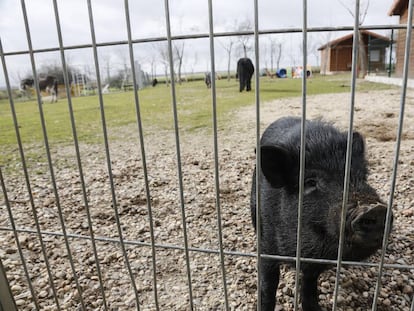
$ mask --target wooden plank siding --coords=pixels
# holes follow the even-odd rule
[[[406,35],[407,31],[404,29],[400,29],[397,34],[396,45],[396,59],[395,76],[402,77],[403,71],[405,52],[405,47]],[[408,20],[408,0],[395,0],[388,14],[388,15],[393,16],[399,16],[399,24],[407,24]],[[409,78],[414,78],[414,41],[412,38],[410,48],[409,71]]]
[[[397,38],[396,55],[396,64],[395,75],[401,77],[403,73],[404,60],[406,35],[407,31],[404,29],[399,29]],[[409,78],[414,78],[414,41],[411,39],[410,53],[409,68]],[[405,9],[400,16],[400,24],[406,24],[408,21],[408,11],[409,10]]]

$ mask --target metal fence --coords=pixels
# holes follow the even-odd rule
[[[28,47],[25,51],[4,52],[0,41],[0,55],[8,93],[19,157],[17,167],[22,171],[25,188],[24,194],[10,187],[6,165],[0,171],[2,194],[1,210],[9,217],[0,227],[4,240],[11,239],[16,247],[4,249],[0,256],[2,264],[0,271],[0,310],[47,310],[96,310],[130,309],[213,310],[254,309],[257,302],[249,300],[243,307],[234,302],[233,284],[246,282],[228,271],[234,260],[246,260],[237,263],[246,266],[244,272],[259,285],[257,271],[261,269],[259,257],[261,249],[257,243],[257,253],[225,247],[226,240],[234,238],[226,234],[224,216],[221,178],[226,178],[220,170],[220,152],[217,117],[217,91],[215,78],[211,82],[213,143],[212,148],[213,167],[210,183],[214,184],[214,218],[217,242],[191,246],[189,235],[192,229],[186,192],[181,135],[177,104],[177,86],[174,80],[173,41],[178,40],[208,38],[212,78],[216,75],[215,54],[215,38],[242,35],[254,36],[254,67],[260,69],[259,39],[262,35],[293,33],[301,34],[303,51],[307,51],[307,35],[312,32],[352,30],[356,38],[360,29],[407,29],[403,82],[400,95],[400,108],[392,174],[390,182],[386,232],[389,233],[390,215],[394,201],[406,99],[412,20],[412,0],[409,1],[408,25],[359,26],[359,0],[355,3],[355,22],[353,26],[311,28],[307,27],[307,0],[302,1],[303,24],[297,28],[259,29],[258,0],[254,1],[254,31],[218,33],[214,31],[213,2],[208,0],[209,34],[171,36],[169,0],[164,0],[166,36],[137,40],[132,37],[129,4],[127,0],[124,4],[128,38],[126,41],[97,43],[95,33],[92,1],[87,1],[92,42],[84,45],[64,46],[57,1],[53,0],[59,47],[35,50],[32,45],[30,28],[25,1],[21,2]],[[182,231],[181,243],[158,243],[157,222],[154,218],[154,209],[158,208],[147,163],[147,148],[152,143],[145,140],[145,130],[141,117],[139,92],[136,87],[134,44],[147,42],[168,42],[171,99],[173,118],[174,156],[180,223],[175,225]],[[149,228],[140,230],[146,233],[146,239],[128,233],[133,223],[126,224],[123,216],[125,206],[120,203],[119,176],[115,171],[108,130],[98,54],[98,47],[127,45],[134,86],[133,99],[135,106],[140,157],[139,177],[142,181],[142,199],[147,209],[140,217],[145,217]],[[96,216],[90,192],[95,180],[85,178],[82,146],[78,136],[68,77],[66,51],[84,48],[92,48],[97,81],[100,117],[102,125],[104,146],[103,150],[109,186],[106,216],[112,224],[108,232],[97,234]],[[69,188],[69,196],[77,196],[85,219],[77,221],[83,223],[83,231],[67,227],[67,218],[71,217],[61,198],[62,189],[57,178],[56,154],[48,139],[47,124],[37,79],[36,53],[59,52],[65,82],[67,102],[75,152],[77,191],[72,193]],[[40,190],[32,181],[37,169],[27,164],[27,150],[22,142],[19,123],[11,88],[6,58],[15,55],[29,55],[37,93],[37,99],[49,180],[45,194],[53,197],[56,225],[52,228],[44,227],[45,205],[40,205],[37,194]],[[301,258],[300,240],[297,244],[297,257],[265,256],[293,262],[299,272],[302,262],[314,262],[336,266],[335,285],[332,295],[333,311],[338,309],[342,267],[360,266],[375,269],[377,275],[371,310],[377,310],[381,292],[384,270],[389,269],[397,274],[412,275],[414,266],[398,262],[386,264],[388,233],[384,238],[381,254],[376,262],[346,262],[342,260],[345,221],[342,221],[338,260]],[[348,142],[344,198],[348,197],[348,191],[357,73],[358,40],[354,39],[349,111]],[[176,264],[184,270],[186,289],[174,287],[174,281],[166,283],[159,267]],[[260,76],[255,74],[255,85],[257,158],[260,158],[261,112]],[[305,148],[301,147],[301,166],[298,214],[298,237],[301,237],[301,221],[304,178]],[[195,270],[204,268],[199,255],[220,268],[208,278],[194,277]],[[302,133],[301,146],[304,146],[307,93],[307,78],[305,73],[302,79]],[[406,295],[411,301],[410,307],[388,306],[389,310],[414,310],[413,293],[407,290]],[[114,277],[108,267],[113,255],[115,264],[123,267]],[[20,224],[21,205],[30,217],[31,224]],[[208,304],[209,286],[218,292],[219,300]],[[293,294],[293,310],[299,310],[299,295]],[[166,305],[162,298],[170,291],[174,302]],[[300,273],[296,273],[294,293],[298,293]],[[128,290],[119,292],[116,300],[113,293],[126,284]],[[53,252],[61,242],[65,254]],[[303,52],[303,68],[307,68],[307,53]],[[18,285],[8,286],[11,280],[20,279]],[[260,295],[245,292],[259,302]],[[350,305],[343,310],[356,310],[358,306]],[[42,268],[33,268],[36,262],[42,262]],[[86,261],[92,264],[88,269],[83,266]],[[141,255],[147,265],[137,260]],[[243,236],[243,227],[237,233]],[[247,266],[257,263],[257,268]]]

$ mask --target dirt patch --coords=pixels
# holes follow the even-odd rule
[[[146,191],[143,166],[135,126],[122,129],[123,142],[111,142],[110,148],[115,198],[114,202],[103,146],[81,145],[81,155],[86,186],[86,196],[92,222],[88,222],[87,212],[73,148],[56,146],[52,153],[53,159],[60,159],[55,169],[59,201],[55,196],[51,183],[47,166],[38,163],[35,171],[30,173],[34,210],[31,206],[23,175],[5,176],[14,219],[18,227],[28,229],[19,238],[41,310],[55,310],[56,306],[51,291],[41,245],[35,229],[34,211],[42,230],[58,234],[42,236],[62,310],[77,310],[82,296],[88,310],[103,310],[103,300],[97,272],[97,261],[100,265],[108,309],[130,310],[135,308],[136,298],[122,251],[119,245],[118,216],[124,239],[128,241],[126,251],[136,287],[141,310],[155,310],[155,289],[161,310],[190,310],[189,297],[191,288],[195,310],[223,310],[223,271],[220,266],[218,224],[221,219],[223,246],[225,251],[224,262],[225,279],[231,310],[253,310],[255,306],[256,285],[255,234],[251,223],[249,206],[251,177],[255,161],[255,109],[253,105],[234,114],[232,122],[221,125],[222,130],[219,134],[218,164],[214,159],[213,139],[207,130],[180,135],[181,169],[183,195],[181,195],[174,134],[170,132],[154,133],[145,137],[147,171],[149,195]],[[354,120],[355,128],[365,135],[370,166],[369,181],[385,200],[390,192],[390,181],[395,146],[394,142],[399,111],[399,94],[397,90],[357,93]],[[386,256],[386,263],[413,265],[414,239],[414,183],[413,152],[414,114],[412,98],[407,101],[403,142],[399,161],[398,180],[394,202],[394,228]],[[368,310],[372,302],[377,275],[376,267],[345,267],[341,273],[339,310]],[[393,267],[384,269],[378,310],[409,310],[414,288],[413,271]],[[32,310],[34,306],[12,232],[3,231],[0,236],[0,257],[5,267],[20,310]],[[349,113],[349,93],[307,97],[307,117],[324,119],[343,129],[347,128]],[[262,129],[280,116],[301,115],[301,98],[292,98],[261,104]],[[282,272],[278,301],[287,310],[293,309],[294,273],[287,268]],[[319,280],[321,305],[329,310],[332,304],[335,270],[328,270]],[[75,281],[69,262],[60,224],[60,208],[67,230],[72,236],[69,240],[81,293],[77,293]],[[0,197],[0,222],[2,227],[11,227],[4,199]],[[97,240],[98,259],[94,257],[91,241],[79,237],[90,237],[92,229]],[[151,239],[156,242],[154,267]],[[186,259],[184,233],[190,248]],[[218,203],[216,194],[216,176],[220,188]],[[191,287],[188,282],[188,267],[191,274]],[[370,260],[377,263],[379,252]]]
[[[357,130],[361,132],[365,136],[371,137],[381,142],[396,141],[397,133],[397,129],[395,124],[385,122],[381,123],[371,123],[367,122],[367,124],[361,125],[357,127]],[[401,137],[402,140],[414,140],[414,133],[407,131],[403,131]]]

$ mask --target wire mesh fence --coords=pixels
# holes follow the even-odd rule
[[[253,2],[254,26],[249,31],[215,32],[213,1],[208,1],[208,33],[172,35],[169,2],[164,1],[165,36],[135,39],[132,31],[129,1],[123,3],[127,40],[97,42],[94,21],[94,3],[86,1],[91,42],[87,44],[65,46],[58,1],[52,0],[58,47],[35,49],[32,44],[31,30],[26,3],[22,0],[21,6],[28,49],[19,51],[4,51],[0,40],[0,54],[8,98],[9,132],[13,133],[13,148],[5,148],[4,162],[0,166],[1,196],[1,282],[0,305],[3,310],[133,310],[259,310],[267,308],[259,291],[263,283],[263,260],[275,260],[295,266],[293,270],[283,266],[276,301],[288,310],[319,310],[300,299],[301,268],[314,264],[333,268],[321,276],[319,299],[324,307],[334,310],[414,310],[414,278],[411,185],[413,138],[411,131],[404,131],[404,120],[412,116],[407,86],[412,32],[412,0],[408,5],[407,25],[360,26],[359,1],[355,3],[354,26],[307,27],[307,0],[302,1],[302,26],[260,30],[258,1]],[[308,68],[308,33],[353,31],[353,45],[349,92],[334,98],[339,101],[327,108],[329,98],[308,97],[310,78],[303,72],[301,79],[301,98],[290,112],[300,116],[300,146],[297,218],[291,223],[297,229],[296,256],[263,253],[260,241],[262,235],[261,152],[262,125],[288,113],[291,102],[276,102],[278,113],[262,101],[261,86],[269,82],[260,76],[261,61],[260,39],[266,35],[296,34],[301,36],[302,68]],[[336,258],[303,257],[303,228],[308,225],[304,216],[306,188],[305,180],[307,117],[323,117],[329,120],[328,111],[338,109],[335,119],[347,132],[347,141],[341,212]],[[344,260],[348,198],[350,194],[352,142],[355,122],[358,128],[371,117],[394,118],[393,127],[386,128],[396,134],[389,140],[373,139],[377,134],[366,130],[368,144],[376,148],[369,163],[374,175],[371,179],[387,198],[384,234],[380,249],[369,261]],[[406,29],[402,88],[368,94],[372,108],[358,105],[357,79],[358,75],[359,31],[377,29]],[[215,59],[217,39],[248,35],[254,40],[254,95],[248,108],[230,112],[234,116],[224,121],[218,117],[220,105],[224,105]],[[208,39],[211,88],[202,93],[210,102],[208,127],[187,129],[185,104],[199,100],[191,95],[183,99],[181,86],[175,77],[174,41]],[[167,89],[168,117],[157,121],[167,126],[156,128],[150,118],[143,118],[146,101],[151,101],[138,88],[134,45],[165,41],[170,85]],[[112,127],[113,112],[122,109],[116,102],[122,99],[105,95],[98,49],[113,46],[126,46],[134,91],[128,93],[129,110],[117,118],[134,115],[134,125]],[[56,122],[50,112],[52,106],[42,100],[36,56],[51,52],[58,53],[64,81],[65,97],[57,104],[65,107],[64,116],[71,143],[60,143],[51,132],[51,123]],[[22,133],[31,123],[22,117],[25,108],[14,98],[7,59],[19,55],[29,56],[36,97],[36,130],[39,134],[41,144],[26,139]],[[67,51],[91,50],[97,89],[93,109],[84,112],[72,92]],[[374,105],[386,95],[399,100],[381,114]],[[250,194],[256,199],[256,233],[250,221]],[[84,128],[99,128],[98,138],[85,138]],[[249,194],[255,164],[258,170],[255,178],[256,192]],[[405,189],[397,190],[397,179],[407,177]],[[82,118],[82,113],[97,114],[96,120]],[[283,91],[273,84],[274,91]]]

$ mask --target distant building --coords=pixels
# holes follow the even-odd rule
[[[398,32],[398,36],[396,42],[396,63],[395,74],[398,76],[402,76],[403,72],[404,56],[405,51],[406,31],[405,29],[399,29]],[[408,0],[395,0],[393,4],[388,13],[388,15],[393,16],[400,16],[399,23],[402,24],[408,24]],[[414,53],[410,53],[409,68],[409,77],[414,79]],[[411,51],[414,51],[414,41],[411,39],[411,48],[410,46]]]
[[[352,66],[352,55],[353,33],[347,35],[331,41],[318,48],[321,54],[321,74],[327,74],[350,71]],[[386,49],[392,41],[388,38],[370,31],[362,30],[362,36],[366,53],[368,69],[367,67],[368,72],[386,71]]]

